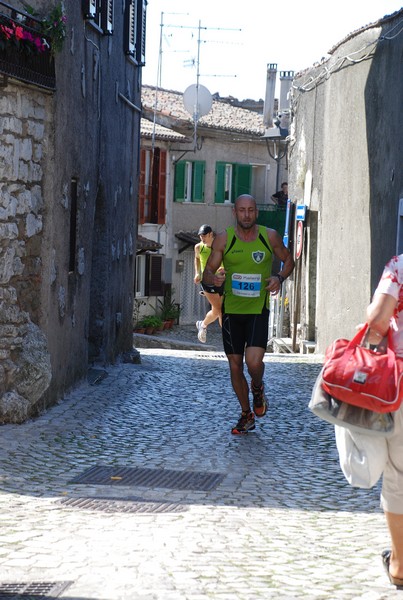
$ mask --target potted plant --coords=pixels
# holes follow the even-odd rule
[[[145,333],[149,335],[153,333],[157,329],[158,329],[162,326],[163,322],[161,318],[157,316],[149,315],[144,317],[140,323],[145,329]]]
[[[162,320],[170,323],[170,327],[176,321],[178,320],[180,313],[180,306],[174,301],[172,295],[174,290],[167,290],[164,295],[163,299],[158,299],[158,312]]]

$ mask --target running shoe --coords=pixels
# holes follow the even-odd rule
[[[268,405],[268,401],[264,393],[264,384],[262,383],[260,387],[256,389],[252,381],[251,386],[251,390],[253,397],[253,409],[256,416],[260,418],[266,414]]]
[[[198,338],[200,342],[205,343],[206,343],[207,329],[208,328],[203,327],[202,323],[204,322],[200,321],[197,321],[196,323],[196,327],[198,330]]]
[[[255,418],[254,413],[250,411],[248,412],[242,410],[241,416],[236,426],[232,428],[231,433],[234,434],[246,434],[250,431],[255,429]]]

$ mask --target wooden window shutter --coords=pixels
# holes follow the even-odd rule
[[[137,38],[136,57],[138,63],[143,66],[145,63],[146,36],[146,14],[147,0],[138,0],[138,8],[137,29],[138,29],[136,34]]]
[[[96,16],[98,11],[98,0],[82,0],[82,7],[85,20],[86,19],[95,19]]]
[[[215,203],[224,203],[225,199],[225,173],[226,163],[221,162],[217,162],[216,165],[215,188]]]
[[[146,296],[163,296],[162,265],[162,255],[155,255],[147,254],[146,281],[146,288],[145,292]]]
[[[157,224],[165,224],[166,202],[166,172],[167,152],[161,149],[160,154],[159,174],[158,189],[158,211]]]
[[[249,165],[236,164],[238,165],[234,165],[234,196],[233,201],[237,197],[242,194],[251,194],[252,167]]]
[[[185,171],[186,161],[179,161],[175,166],[174,192],[174,201],[179,202],[184,202],[185,186]]]
[[[194,161],[193,164],[192,194],[192,202],[204,202],[204,185],[205,165],[205,161]]]
[[[145,223],[145,208],[146,192],[145,188],[146,172],[145,173],[146,165],[146,152],[143,147],[140,150],[140,169],[138,203],[138,223],[141,224]]]
[[[125,53],[135,57],[136,45],[137,19],[137,15],[136,4],[137,0],[126,0],[126,6],[124,26],[124,47]]]
[[[101,27],[104,33],[104,34],[113,35],[114,15],[114,0],[102,0],[101,13]]]

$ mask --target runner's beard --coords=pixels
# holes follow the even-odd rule
[[[249,230],[249,229],[253,228],[256,223],[256,221],[253,221],[249,223],[242,223],[238,221],[238,224],[241,229]]]

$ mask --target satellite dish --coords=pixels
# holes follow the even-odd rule
[[[212,105],[212,96],[208,89],[202,85],[191,84],[185,91],[183,95],[183,101],[186,111],[193,117],[199,118],[201,116],[207,115],[211,109]]]

